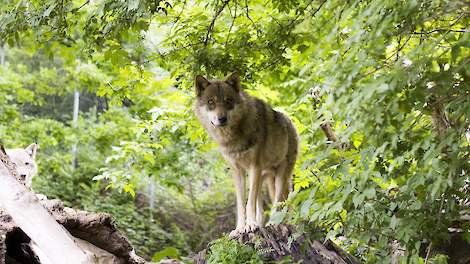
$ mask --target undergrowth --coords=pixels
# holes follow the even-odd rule
[[[212,242],[209,248],[208,255],[208,263],[211,264],[259,264],[264,263],[254,248],[248,245],[239,243],[226,237],[215,240]]]

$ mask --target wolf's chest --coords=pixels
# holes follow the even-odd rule
[[[255,147],[251,147],[251,148],[235,151],[223,148],[221,148],[221,151],[224,157],[228,162],[232,164],[237,165],[237,167],[242,167],[246,169],[247,169],[252,165],[255,160],[256,156],[256,152]]]

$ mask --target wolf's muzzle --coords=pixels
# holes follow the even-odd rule
[[[227,125],[226,124],[228,120],[227,117],[219,117],[218,119],[220,127],[221,126]]]

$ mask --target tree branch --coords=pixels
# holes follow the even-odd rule
[[[434,33],[445,32],[465,33],[466,33],[470,32],[469,30],[464,29],[460,30],[456,30],[448,29],[438,28],[440,29],[436,29],[429,31],[411,32],[411,34],[420,35],[426,35]]]
[[[204,45],[206,48],[210,37],[211,32],[212,32],[215,25],[215,22],[216,20],[220,15],[229,2],[231,0],[225,0],[220,7],[216,12],[207,30],[206,36],[204,41]]]
[[[229,9],[231,16],[232,14],[232,19],[228,34],[227,35],[226,41],[225,42],[225,46],[227,46],[233,26],[237,17],[237,7],[238,7],[236,3],[234,6],[234,12],[233,16],[232,13],[230,9],[229,7]]]
[[[251,18],[249,14],[249,9],[247,0],[245,0],[245,4],[246,16],[251,22],[254,26],[256,25],[252,19]]]
[[[289,22],[288,27],[291,27],[300,17],[313,2],[313,0],[311,0],[298,14],[293,20]],[[319,11],[327,1],[328,0],[323,0],[325,1],[322,1],[316,10],[312,13],[312,17],[314,17]]]
[[[87,0],[87,1],[82,4],[82,5],[77,8],[71,10],[72,13],[74,13],[81,9],[82,8],[86,5],[90,3],[90,0]]]

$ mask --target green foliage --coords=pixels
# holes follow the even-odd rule
[[[248,264],[246,263],[255,264],[259,264],[263,262],[259,256],[254,248],[248,245],[242,244],[230,239],[223,237],[225,238],[218,239],[212,242],[209,248],[208,257],[207,259],[210,264],[222,263],[225,264]]]
[[[445,255],[440,254],[436,254],[436,256],[435,256],[429,260],[430,263],[437,264],[447,264],[448,262],[448,257]]]
[[[152,258],[152,262],[153,261],[157,262],[167,257],[170,258],[174,259],[178,259],[180,258],[179,254],[178,249],[177,249],[173,247],[168,247],[156,253],[155,253]]]
[[[113,48],[113,43],[124,41],[136,41],[140,37],[134,32],[148,29],[152,16],[158,13],[164,14],[171,5],[168,1],[153,1],[141,0],[123,1],[109,0],[96,2],[88,0],[84,1],[71,0],[65,1],[36,1],[8,0],[3,2],[0,11],[2,15],[0,21],[0,37],[2,46],[6,41],[11,46],[21,43],[21,38],[32,36],[41,43],[52,43],[57,41],[66,46],[84,45],[93,51],[106,47],[110,47],[115,56],[127,56],[126,52],[121,49]]]

